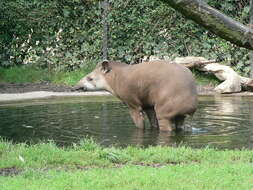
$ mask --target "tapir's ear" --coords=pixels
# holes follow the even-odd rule
[[[109,72],[111,69],[109,65],[109,61],[108,60],[104,60],[101,64],[102,68],[102,72],[105,73]]]

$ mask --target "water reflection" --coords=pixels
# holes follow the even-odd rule
[[[192,126],[190,130],[170,134],[151,129],[143,130],[137,129],[130,118],[127,107],[115,99],[110,97],[100,98],[95,97],[77,98],[60,98],[54,99],[26,101],[17,103],[0,103],[0,136],[19,142],[29,141],[36,142],[51,139],[60,144],[65,145],[69,145],[89,136],[93,137],[100,143],[107,146],[114,144],[122,146],[130,145],[139,145],[143,146],[156,145],[171,145],[169,146],[185,145],[195,147],[203,147],[208,146],[222,148],[253,148],[253,131],[252,127],[253,121],[253,115],[251,111],[253,107],[253,97],[210,97],[204,96],[199,98],[199,106],[198,110],[192,119],[187,119],[186,126]]]

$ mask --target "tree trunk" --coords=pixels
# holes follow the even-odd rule
[[[103,56],[102,54],[103,60],[107,60],[108,58],[108,20],[107,22],[108,16],[108,9],[109,3],[108,5],[108,0],[104,0],[102,3],[103,11],[103,45],[102,50]]]
[[[217,10],[211,7],[204,2],[200,0],[161,0],[180,12],[185,16],[190,19],[201,25],[210,31],[214,33],[220,37],[232,43],[245,48],[253,50],[253,33],[250,28],[242,24],[223,14]]]
[[[253,32],[253,0],[250,0],[250,23],[249,24],[251,32]],[[250,77],[253,78],[253,51],[251,51],[251,59],[250,57],[251,63],[251,70]]]

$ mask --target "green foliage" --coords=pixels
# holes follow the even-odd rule
[[[24,64],[29,64],[58,71],[70,71],[79,68],[87,69],[101,59],[102,35],[103,31],[102,22],[102,14],[101,1],[65,0],[46,0],[42,2],[39,0],[1,0],[0,5],[0,66],[8,66]],[[149,0],[138,1],[136,0],[129,1],[110,0],[108,20],[109,26],[109,57],[113,60],[120,60],[129,63],[138,63],[144,56],[148,57],[154,55],[162,58],[167,57],[171,59],[178,56],[185,56],[189,55],[198,56],[202,56],[212,59],[225,60],[241,73],[245,75],[249,74],[249,51],[245,49],[237,47],[219,38],[192,22],[186,19],[165,4],[159,1]],[[224,13],[245,24],[249,23],[249,0],[226,0],[222,3],[217,0],[204,0],[211,5]]]
[[[8,19],[13,21],[13,25],[9,25],[9,22],[0,22],[1,33],[0,34],[5,39],[1,41],[0,53],[1,55],[0,60],[1,66],[9,66],[18,64],[32,64],[41,67],[57,70],[73,70],[77,68],[89,66],[90,60],[95,61],[99,59],[101,35],[100,12],[99,3],[93,2],[92,1],[66,0],[62,1],[58,0],[51,1],[47,0],[42,2],[39,0],[33,0],[27,1],[23,0],[3,0],[0,10]],[[5,20],[5,18],[1,14],[0,21]]]

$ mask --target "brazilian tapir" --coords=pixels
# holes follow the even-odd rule
[[[146,113],[152,127],[158,128],[162,131],[171,131],[182,126],[186,115],[193,115],[197,107],[197,94],[195,81],[190,70],[182,65],[165,61],[154,61],[133,65],[128,65],[123,63],[111,61],[104,61],[98,64],[94,71],[81,79],[73,89],[81,89],[89,91],[98,90],[106,90],[120,99],[129,107],[131,116],[136,126],[140,128],[144,128],[144,113]]]

